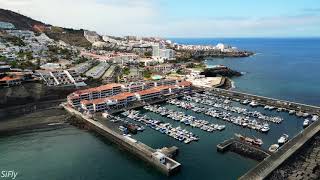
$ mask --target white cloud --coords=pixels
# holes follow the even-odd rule
[[[77,28],[82,28],[96,31],[103,34],[106,33],[112,35],[134,35],[153,36],[176,37],[217,37],[264,36],[292,36],[307,35],[320,36],[320,16],[315,14],[292,16],[278,16],[261,18],[233,17],[213,17],[205,19],[197,17],[185,19],[175,17],[175,14],[169,14],[161,7],[161,1],[151,0],[53,0],[0,0],[0,7],[3,8],[18,11],[23,14],[46,23],[59,26]]]
[[[120,2],[113,0],[104,1],[88,0],[57,0],[53,1],[47,0],[0,0],[0,7],[11,10],[18,11],[23,14],[50,24],[60,26],[78,28],[83,28],[92,30],[96,30],[101,33],[105,32],[111,34],[127,34],[131,32],[148,32],[144,29],[140,27],[150,23],[157,18],[157,13],[152,6],[152,4],[147,0],[139,0],[135,1],[129,0],[121,0]]]

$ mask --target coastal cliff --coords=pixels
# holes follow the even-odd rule
[[[208,68],[204,70],[204,71],[199,74],[204,75],[207,77],[214,77],[219,76],[230,77],[239,76],[243,75],[239,72],[231,69],[225,66],[219,66],[212,68]]]
[[[69,94],[76,90],[76,88],[74,87],[54,87],[56,88],[46,86],[46,85],[39,83],[26,83],[19,86],[15,86],[7,88],[0,88],[0,108],[5,108],[13,106],[26,104],[30,103],[41,102],[51,100],[64,99]]]

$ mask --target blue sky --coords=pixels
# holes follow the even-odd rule
[[[47,23],[59,26],[78,28],[83,28],[96,31],[102,34],[116,35],[120,36],[125,35],[153,36],[166,37],[320,37],[320,0],[266,0],[262,1],[254,0],[230,0],[226,1],[220,0],[136,0],[57,0],[0,0],[0,7],[13,10]]]

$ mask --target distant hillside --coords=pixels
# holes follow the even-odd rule
[[[9,22],[13,24],[17,29],[26,30],[33,30],[33,26],[36,25],[45,25],[45,24],[39,21],[34,20],[28,17],[17,13],[9,10],[1,9],[0,10],[0,21]]]
[[[61,40],[68,44],[78,46],[87,47],[91,46],[91,44],[84,36],[84,30],[80,29],[81,30],[76,30],[72,29],[57,27],[46,24],[15,12],[9,10],[1,9],[0,7],[0,21],[12,23],[18,29],[24,30],[39,31],[44,32],[49,37],[57,41]]]
[[[51,27],[46,29],[45,32],[46,35],[52,39],[56,40],[57,41],[61,40],[71,45],[85,47],[89,47],[92,45],[84,36],[84,31],[83,29],[77,30],[64,28],[56,27],[51,26]]]

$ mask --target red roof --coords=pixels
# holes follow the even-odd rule
[[[19,80],[22,78],[20,77],[12,77],[6,76],[2,78],[1,77],[0,81],[6,81]]]
[[[88,100],[82,100],[81,103],[82,104],[86,105],[91,104],[102,104],[108,101],[109,100],[111,99],[109,98],[98,98],[100,99]]]
[[[121,93],[114,96],[109,97],[110,99],[119,100],[123,100],[129,98],[127,97],[135,96],[135,94],[133,93],[127,92],[123,92],[125,93]]]
[[[102,98],[91,100],[83,100],[82,99],[81,104],[89,105],[87,104],[101,104],[107,102],[109,100],[122,100],[126,99],[131,96],[132,96],[136,95],[133,93],[126,92],[118,94],[117,95],[106,98]]]
[[[87,94],[93,92],[100,92],[104,90],[110,90],[115,87],[121,87],[121,84],[113,83],[109,84],[108,84],[101,86],[93,88],[92,88],[81,90],[76,91],[70,95],[73,96],[78,96],[83,94]]]
[[[171,88],[170,86],[162,85],[161,86],[153,87],[156,89],[161,90],[159,91],[164,90]]]
[[[177,84],[179,86],[192,86],[192,83],[188,81],[183,81]]]
[[[159,93],[161,91],[155,87],[154,88],[143,90],[136,93],[140,95],[142,95],[140,96],[144,95],[156,93]]]

